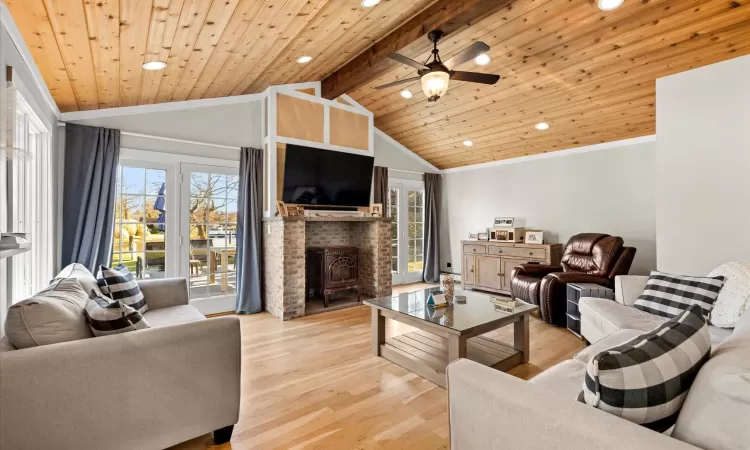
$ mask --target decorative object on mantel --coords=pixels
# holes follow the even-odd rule
[[[426,303],[428,307],[438,308],[442,308],[447,306],[447,300],[445,294],[430,293],[430,294]]]
[[[299,205],[285,205],[288,217],[301,217],[305,216],[305,210],[303,206]]]
[[[525,237],[524,239],[525,243],[530,244],[543,244],[543,231],[531,230],[527,230],[525,233]]]
[[[370,206],[370,212],[373,218],[374,217],[382,217],[383,215],[383,204],[381,203],[376,203],[371,205]]]
[[[6,66],[6,85],[0,88],[0,115],[3,119],[0,123],[0,156],[8,160],[30,160],[33,155],[22,148],[15,145],[16,110],[17,106],[18,90],[14,85],[13,80],[13,70],[11,66]]]
[[[446,299],[450,300],[454,300],[454,280],[452,274],[443,273],[440,278],[440,289],[445,295]]]
[[[278,201],[276,202],[277,208],[277,215],[283,217],[287,217],[288,215],[288,211],[284,202],[282,201]]]

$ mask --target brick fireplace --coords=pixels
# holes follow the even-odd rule
[[[265,301],[265,309],[276,317],[287,320],[306,315],[305,287],[305,248],[316,247],[348,246],[359,248],[359,283],[363,299],[372,298],[391,294],[391,222],[389,218],[355,217],[276,217],[264,219],[263,226]]]

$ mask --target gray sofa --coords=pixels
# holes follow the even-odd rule
[[[650,318],[633,313],[632,303],[641,292],[636,286],[639,280],[622,280],[616,287],[617,301],[601,299],[581,299],[582,332],[587,319],[594,328],[589,328],[586,338],[597,341],[573,357],[550,368],[527,382],[468,360],[459,360],[450,365],[447,372],[448,379],[451,449],[456,450],[479,449],[569,449],[573,450],[616,449],[684,449],[737,450],[750,449],[750,312],[744,315],[734,330],[711,330],[714,346],[710,359],[700,370],[690,390],[671,435],[661,434],[576,401],[581,390],[587,361],[596,353],[621,344],[659,325],[662,319],[649,324]],[[586,305],[596,304],[596,316]]]
[[[188,303],[186,279],[160,279],[138,281],[150,310],[143,315],[152,328],[120,334],[85,339],[16,350],[5,338],[0,343],[0,449],[161,449],[218,430],[215,436],[220,440],[228,439],[239,415],[240,387],[240,324],[237,316],[207,319]],[[96,286],[95,278],[84,268],[80,266],[60,276],[77,278],[87,292]]]

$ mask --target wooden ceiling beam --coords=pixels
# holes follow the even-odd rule
[[[448,36],[473,24],[509,6],[515,0],[468,0],[464,1],[446,0],[438,0],[345,65],[324,79],[322,83],[322,94],[324,98],[333,99],[365,84],[392,69],[397,63],[388,58],[389,54],[402,51],[409,46],[413,46],[408,53],[421,53],[429,46],[429,42],[425,37],[428,32],[435,29],[440,29]]]

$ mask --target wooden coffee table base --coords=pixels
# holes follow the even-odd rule
[[[509,322],[494,326],[489,329],[479,328],[468,334],[456,334],[448,332],[442,327],[388,311],[372,308],[373,330],[373,354],[383,357],[429,380],[442,387],[446,387],[446,369],[449,363],[460,358],[466,358],[503,371],[527,362],[529,357],[529,318],[528,314],[513,318],[509,318]],[[385,339],[385,318],[396,320],[414,327],[421,325],[427,328]],[[514,324],[514,346],[512,347],[480,335],[509,324]]]

